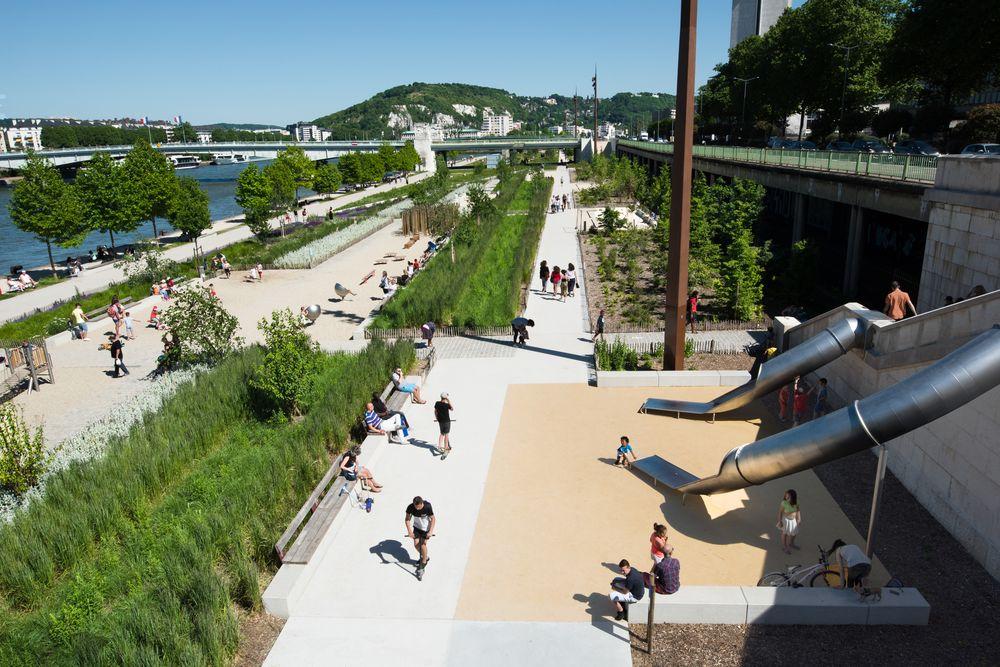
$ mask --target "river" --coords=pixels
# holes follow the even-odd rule
[[[0,187],[0,274],[5,274],[14,264],[27,267],[48,266],[48,258],[45,244],[39,242],[30,234],[17,229],[11,220],[8,207],[12,189]],[[209,197],[209,205],[212,221],[237,215],[242,212],[234,200],[236,179],[248,163],[206,166],[178,171],[178,175],[195,178]],[[58,262],[94,249],[99,245],[110,245],[109,235],[99,232],[90,233],[79,247],[71,248],[53,247],[53,255]],[[116,245],[132,242],[140,238],[152,236],[152,224],[146,221],[133,233],[115,235]],[[166,221],[157,219],[157,230],[172,229]],[[255,163],[262,167],[270,161],[262,161]],[[310,193],[300,189],[300,196]]]

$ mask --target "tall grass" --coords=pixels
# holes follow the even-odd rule
[[[438,253],[412,281],[383,307],[371,326],[386,328],[420,325],[429,320],[442,324],[454,323],[458,303],[465,287],[479,269],[482,258],[487,254],[495,234],[501,225],[524,180],[525,172],[519,172],[501,186],[495,201],[498,213],[495,217],[485,220],[465,219],[454,232],[451,244]]]
[[[390,347],[374,342],[359,355],[324,355],[304,420],[280,424],[261,421],[250,408],[244,382],[261,356],[259,350],[242,351],[198,380],[190,392],[182,391],[121,442],[107,458],[63,475],[80,481],[75,485],[51,485],[47,494],[7,528],[0,529],[5,570],[17,571],[0,588],[0,664],[225,664],[239,640],[235,606],[259,606],[259,571],[274,565],[272,544],[328,464],[328,450],[344,447],[370,393],[382,389],[393,366],[409,367],[413,361],[413,345],[402,342]],[[62,509],[69,517],[55,524],[43,523]],[[26,546],[8,551],[22,540]]]

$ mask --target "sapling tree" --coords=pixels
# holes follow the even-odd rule
[[[238,319],[226,310],[219,299],[211,296],[210,292],[199,284],[177,290],[173,305],[163,313],[163,319],[173,339],[173,357],[178,364],[206,363],[211,364],[216,363],[242,345],[244,340],[236,334],[239,327]]]
[[[300,414],[302,406],[312,385],[318,369],[318,346],[304,330],[297,317],[288,309],[272,311],[270,318],[262,318],[258,323],[258,328],[264,336],[265,353],[263,362],[255,371],[249,383],[271,413],[279,413],[288,416]]]

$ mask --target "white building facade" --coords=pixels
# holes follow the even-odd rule
[[[6,149],[12,152],[28,150],[41,150],[43,146],[41,138],[42,132],[42,128],[37,126],[9,127],[3,132],[5,136]]]
[[[509,113],[499,114],[499,115],[484,111],[483,118],[482,131],[484,135],[493,136],[505,136],[514,129],[514,125],[512,117]]]
[[[290,134],[294,135],[296,141],[303,142],[309,142],[324,141],[328,139],[332,136],[332,132],[323,129],[316,125],[312,124],[298,123],[287,127]]]

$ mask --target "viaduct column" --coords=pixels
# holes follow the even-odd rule
[[[864,208],[858,206],[851,206],[849,228],[844,274],[843,291],[848,298],[853,298],[856,293],[859,285],[862,244],[864,236],[863,229]]]
[[[806,195],[799,193],[795,193],[793,202],[792,244],[802,240],[804,234]]]

